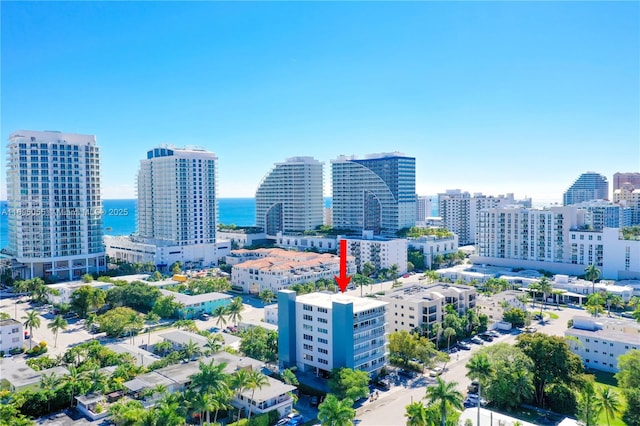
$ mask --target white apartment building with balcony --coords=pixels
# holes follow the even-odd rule
[[[514,308],[521,309],[526,312],[526,306],[521,300],[526,293],[512,290],[508,290],[490,296],[480,295],[477,300],[478,313],[486,314],[489,319],[490,323],[503,321],[504,312]]]
[[[631,225],[640,225],[640,186],[633,189],[626,187],[618,189],[614,190],[613,195],[613,200],[614,202],[629,208],[631,211]]]
[[[460,245],[472,244],[476,241],[478,214],[483,209],[516,204],[523,206],[531,206],[531,199],[519,200],[515,200],[513,193],[495,196],[487,196],[480,193],[475,193],[472,195],[467,192],[463,192],[459,189],[454,189],[438,195],[439,214],[443,221],[444,227],[458,236]]]
[[[166,269],[173,262],[180,261],[187,268],[199,268],[216,264],[219,257],[224,256],[230,246],[228,242],[216,246],[217,214],[217,158],[215,154],[198,147],[188,147],[180,148],[170,145],[155,147],[148,151],[145,159],[141,160],[137,180],[137,233],[135,237],[121,237],[108,239],[107,255],[120,259],[143,259],[154,262],[159,269]]]
[[[104,271],[106,266],[103,242],[103,217],[100,182],[100,152],[95,136],[61,132],[20,130],[10,134],[7,155],[8,252],[21,266],[13,272],[24,278],[40,277],[71,280],[87,273]]]
[[[529,269],[544,269],[556,274],[582,275],[586,267],[593,264],[601,269],[603,278],[616,280],[640,278],[640,240],[625,240],[618,228],[605,228],[599,232],[585,226],[587,220],[588,212],[575,206],[546,208],[542,210],[511,207],[505,208],[486,209],[480,212],[478,227],[477,255],[471,257],[472,263],[489,264],[498,266],[521,267]]]
[[[426,268],[431,269],[433,262],[433,258],[438,255],[442,255],[457,252],[459,247],[458,244],[458,236],[453,233],[449,236],[443,237],[438,237],[434,235],[423,236],[418,238],[412,238],[408,240],[408,246],[413,249],[420,250],[424,256]]]
[[[366,298],[353,297],[339,293],[314,293],[298,296],[293,291],[283,290],[278,293],[279,360],[282,368],[288,368],[295,366],[302,371],[326,377],[333,368],[347,367],[364,371],[375,377],[388,362],[386,322],[386,312],[387,302]]]
[[[392,332],[403,330],[410,332],[416,328],[427,328],[431,330],[434,324],[442,322],[446,313],[445,308],[450,303],[458,313],[463,314],[468,310],[476,307],[477,292],[474,287],[454,284],[435,283],[428,285],[415,285],[398,289],[377,298],[389,303],[387,309],[388,313],[389,329]]]
[[[274,249],[266,249],[248,250],[242,249],[233,251],[226,258],[228,264],[232,265],[231,280],[233,286],[248,293],[259,294],[262,290],[269,289],[276,293],[282,289],[286,289],[293,284],[302,284],[316,281],[320,279],[334,280],[334,276],[339,275],[340,267],[340,258],[334,255],[309,252],[289,251],[277,248]],[[352,276],[356,271],[353,257],[347,257],[347,273]]]
[[[256,225],[263,228],[267,235],[273,236],[280,232],[284,233],[311,230],[323,224],[323,210],[324,206],[323,193],[323,164],[311,157],[292,157],[281,163],[276,163],[274,168],[266,175],[260,183],[255,195],[256,205]]]
[[[384,269],[388,269],[394,264],[398,266],[398,276],[407,273],[407,239],[376,237],[366,232],[364,238],[352,237],[339,237],[338,241],[343,239],[347,241],[347,254],[353,257],[358,272],[360,273],[364,264],[368,262],[372,264],[377,270]]]
[[[24,344],[24,329],[22,323],[14,319],[5,319],[0,321],[0,350],[6,354],[13,349],[22,348]]]
[[[565,331],[565,337],[571,337],[568,342],[571,351],[580,357],[587,368],[614,373],[618,372],[618,357],[633,349],[640,350],[640,324],[632,320],[602,317],[573,317],[573,326]]]

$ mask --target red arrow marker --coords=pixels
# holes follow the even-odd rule
[[[351,279],[351,276],[347,276],[347,251],[346,240],[340,240],[340,277],[334,276],[335,279],[342,293],[344,293]]]

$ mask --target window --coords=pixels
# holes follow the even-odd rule
[[[318,309],[317,307],[317,311],[321,313],[328,313],[328,309],[327,308],[323,308],[319,307]]]
[[[304,354],[303,357],[303,359],[310,361],[313,361],[313,356],[309,354]]]
[[[313,307],[311,305],[303,304],[303,310],[308,311],[313,311]]]
[[[323,328],[319,328],[317,329],[318,331],[319,332],[323,334],[328,334],[328,330]]]
[[[319,363],[326,365],[328,365],[328,361],[324,359],[320,358],[318,359]]]
[[[304,314],[303,317],[303,319],[309,321],[313,321],[313,316],[306,314]]]
[[[328,340],[323,338],[318,338],[318,342],[324,344],[328,344]]]
[[[313,341],[313,336],[305,334],[303,334],[303,338],[304,340]]]
[[[305,350],[313,351],[313,346],[308,344],[304,344],[303,346]]]
[[[313,331],[313,327],[312,326],[307,324],[303,324],[303,329],[306,331]]]
[[[328,354],[328,351],[327,350],[322,348],[318,348],[318,351],[319,353]]]
[[[326,318],[318,317],[318,322],[326,324],[327,323],[328,323],[327,319]]]

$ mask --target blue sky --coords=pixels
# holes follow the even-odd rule
[[[274,164],[292,156],[309,155],[325,162],[325,192],[329,194],[330,160],[340,155],[400,151],[417,158],[417,189],[420,194],[433,194],[452,188],[495,195],[508,192],[541,200],[561,200],[561,194],[580,174],[591,169],[611,178],[616,171],[640,171],[640,4],[636,2],[371,2],[42,2],[1,2],[1,138],[18,129],[45,130],[95,134],[102,149],[103,198],[134,198],[137,167],[147,149],[163,143],[201,145],[219,156],[219,196],[226,197],[253,196],[260,180]],[[3,147],[0,175],[5,180]],[[3,183],[0,198],[6,195]]]

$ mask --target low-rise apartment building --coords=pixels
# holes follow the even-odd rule
[[[365,371],[374,376],[388,363],[386,320],[387,302],[374,299],[354,297],[339,293],[313,293],[300,296],[289,290],[283,290],[278,293],[279,360],[282,368],[289,368],[295,366],[302,371],[326,377],[333,368],[346,367]]]
[[[47,297],[50,303],[55,304],[67,304],[71,302],[71,295],[77,290],[84,286],[89,286],[95,289],[100,289],[106,291],[113,287],[113,283],[98,281],[94,281],[87,283],[83,281],[77,280],[76,281],[66,282],[48,285],[49,289],[56,290],[54,293],[49,293]]]
[[[378,300],[388,302],[388,313],[389,329],[393,332],[403,330],[410,332],[417,328],[432,328],[434,324],[443,322],[446,305],[451,304],[458,313],[463,314],[469,309],[475,308],[477,295],[475,287],[460,285],[435,283],[430,285],[417,285],[401,288],[379,297]]]
[[[0,321],[0,351],[7,353],[13,349],[22,348],[24,343],[24,329],[22,323],[14,319],[5,319]]]
[[[570,337],[568,343],[572,352],[580,356],[587,368],[614,373],[618,371],[618,357],[631,350],[640,349],[640,324],[632,320],[603,317],[592,318],[588,317],[573,317],[573,326],[565,331],[565,337]]]
[[[422,236],[424,237],[409,239],[408,244],[409,248],[420,250],[424,256],[426,268],[431,269],[433,262],[433,258],[438,255],[443,255],[458,252],[458,237],[455,233],[446,237],[438,237],[434,235]]]
[[[526,310],[525,304],[521,300],[522,296],[527,294],[519,291],[508,290],[490,296],[480,295],[477,299],[477,305],[479,313],[487,315],[490,322],[498,322],[503,320],[504,312],[512,308]]]
[[[196,295],[191,295],[160,289],[159,291],[165,296],[173,296],[175,302],[181,303],[183,305],[179,310],[179,315],[181,318],[190,319],[198,316],[204,313],[208,314],[212,314],[215,309],[220,306],[226,306],[230,304],[232,297],[229,295],[223,293],[213,292]]]
[[[354,237],[343,237],[338,240],[347,240],[347,255],[353,256],[358,273],[361,272],[364,264],[368,262],[372,264],[377,270],[384,269],[388,269],[395,264],[398,268],[398,274],[402,275],[407,272],[407,253],[408,243],[406,239],[394,238],[374,237],[372,231],[365,231],[362,238]]]
[[[293,284],[301,284],[316,281],[320,279],[334,280],[334,276],[339,275],[340,263],[339,256],[309,252],[288,251],[276,248],[277,249],[235,250],[227,258],[227,263],[232,265],[231,281],[234,287],[253,294],[257,294],[266,289],[270,289],[275,293],[282,289],[286,289]],[[356,272],[353,258],[347,257],[347,272],[350,276]]]

